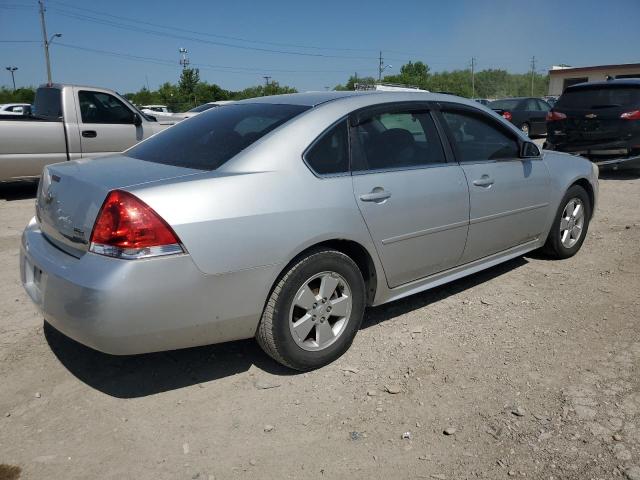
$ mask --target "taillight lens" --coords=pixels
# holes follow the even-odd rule
[[[621,114],[620,118],[622,119],[629,120],[640,120],[640,110],[636,110],[634,111],[626,112]]]
[[[512,120],[512,116],[511,112],[507,111],[504,111],[502,114],[503,118],[504,118],[508,121],[510,121]]]
[[[550,111],[547,113],[546,120],[547,122],[556,121],[562,120],[567,118],[567,115],[563,113],[554,111]]]
[[[130,193],[118,190],[114,190],[109,193],[102,206],[95,222],[90,241],[90,251],[99,254],[126,259],[133,259],[180,253],[184,251],[176,234],[171,228],[152,208]]]

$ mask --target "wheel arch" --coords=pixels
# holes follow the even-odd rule
[[[593,216],[595,211],[595,193],[592,184],[585,178],[579,178],[572,183],[568,188],[570,188],[576,185],[580,186],[586,191],[589,198],[590,208],[591,209],[590,214],[590,220]]]

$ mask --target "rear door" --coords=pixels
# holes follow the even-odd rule
[[[530,98],[523,101],[523,106],[525,113],[526,121],[530,126],[530,135],[536,135],[541,134],[545,131],[546,113],[542,111],[541,106],[536,99]]]
[[[468,228],[469,204],[468,189],[462,168],[455,163],[448,163],[441,140],[430,111],[426,106],[406,105],[385,106],[385,107],[358,113],[351,120],[352,169],[354,194],[382,262],[389,286],[394,287],[452,267],[457,265],[463,252]]]
[[[138,126],[134,124],[135,119],[134,112],[115,96],[105,92],[82,89],[77,92],[80,122],[79,124],[81,143],[82,157],[92,157],[121,152],[125,150],[149,135],[149,131],[144,133],[142,125]]]
[[[535,99],[538,106],[540,114],[539,117],[539,125],[536,131],[536,134],[543,135],[547,133],[546,126],[546,119],[547,113],[551,110],[551,106],[545,101],[540,99]]]
[[[470,262],[497,253],[538,238],[544,230],[548,214],[549,174],[541,157],[520,159],[517,136],[497,120],[474,108],[449,105],[443,107],[441,118],[448,131],[450,141],[468,182],[470,201],[470,221],[468,237],[462,263]]]

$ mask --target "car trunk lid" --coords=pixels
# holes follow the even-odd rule
[[[41,230],[50,242],[62,250],[78,258],[88,251],[91,233],[98,213],[108,193],[115,189],[125,189],[135,185],[146,184],[179,177],[202,174],[202,170],[152,163],[124,156],[116,156],[89,160],[81,160],[50,165],[44,169],[38,191],[36,203],[36,214]]]

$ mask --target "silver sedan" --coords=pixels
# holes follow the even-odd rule
[[[255,337],[264,350],[277,361],[297,370],[313,369],[331,362],[346,351],[357,333],[367,306],[383,304],[434,287],[541,248],[554,258],[569,258],[582,247],[598,196],[597,167],[577,156],[540,150],[514,127],[478,103],[453,96],[414,92],[322,92],[251,99],[202,113],[136,145],[119,156],[52,164],[43,171],[34,217],[23,233],[20,263],[23,286],[52,326],[79,342],[110,354],[137,354]]]

